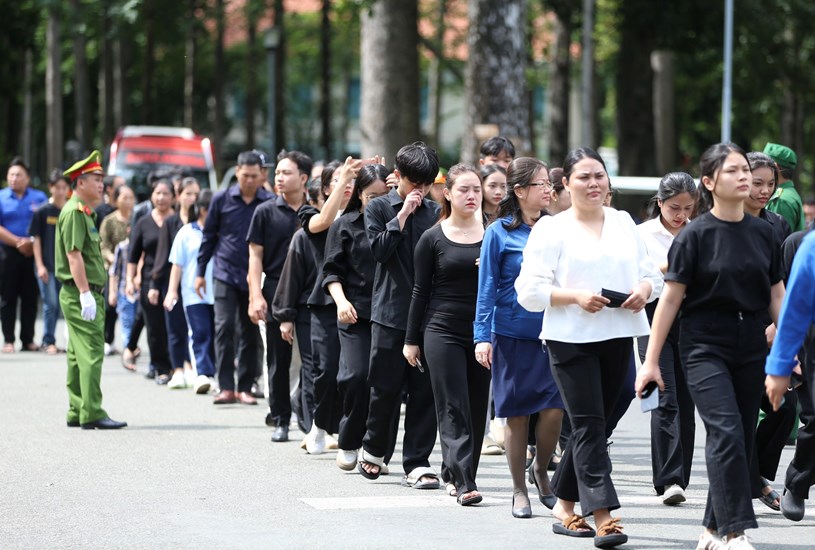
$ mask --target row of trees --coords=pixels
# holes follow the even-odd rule
[[[463,96],[465,128],[460,149],[442,151],[446,160],[471,159],[482,133],[495,128],[516,140],[521,150],[560,162],[571,143],[586,143],[579,127],[588,127],[589,145],[617,147],[621,174],[646,175],[689,166],[701,150],[719,137],[724,1],[606,0],[327,0],[306,2],[267,0],[0,0],[6,32],[0,34],[0,163],[21,153],[41,172],[66,162],[66,142],[72,155],[107,146],[117,128],[126,124],[187,125],[213,138],[221,159],[234,158],[234,151],[263,144],[267,134],[265,30],[274,24],[283,37],[276,51],[276,144],[300,148],[322,158],[342,155],[348,148],[344,140],[353,121],[351,83],[360,78],[359,134],[362,154],[384,153],[390,157],[400,144],[420,137],[438,144],[442,101],[451,92]],[[815,5],[807,0],[742,0],[736,5],[733,107],[733,140],[748,148],[760,148],[768,140],[790,144],[804,161],[803,179],[809,183],[815,149],[815,119],[807,116],[815,107],[815,74],[811,70],[815,36],[806,26],[815,19]],[[592,11],[592,48],[584,52],[582,26],[587,5]],[[536,86],[546,90],[543,131],[532,98]],[[588,94],[589,113],[574,109],[576,92]],[[420,126],[421,88],[426,92],[427,123]],[[585,63],[594,86],[581,88],[581,69]],[[466,56],[460,56],[457,44],[466,44]]]

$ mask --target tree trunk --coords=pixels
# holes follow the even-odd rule
[[[553,58],[550,65],[549,78],[549,107],[550,129],[549,158],[551,165],[556,166],[561,164],[569,149],[569,109],[571,74],[571,58],[570,51],[573,22],[572,1],[556,2],[553,7],[556,15],[553,25],[553,30],[555,38]]]
[[[46,161],[49,169],[63,167],[63,120],[61,66],[61,47],[60,15],[56,6],[52,4],[49,8],[46,35],[46,42],[47,54],[45,95],[47,115],[46,122]]]
[[[390,161],[401,146],[419,140],[419,87],[418,30],[418,0],[376,0],[369,11],[363,11],[361,18],[361,110],[360,123],[362,156],[384,155]]]
[[[154,101],[155,57],[156,31],[156,11],[154,8],[153,0],[144,0],[142,16],[145,32],[144,65],[144,71],[142,83],[142,124],[154,124],[153,116],[155,116]]]
[[[91,119],[89,89],[89,80],[86,47],[85,26],[81,20],[83,12],[79,0],[71,0],[71,6],[76,22],[74,32],[72,32],[73,40],[74,72],[75,124],[75,136],[79,144],[80,155],[84,155],[90,150],[91,134]]]
[[[28,163],[32,163],[32,133],[31,129],[32,123],[32,105],[33,101],[32,94],[33,68],[33,53],[30,48],[25,51],[24,71],[23,90],[23,110],[22,123],[20,137],[21,150],[23,157]]]
[[[286,37],[284,21],[285,17],[284,4],[283,0],[274,0],[275,25],[279,30],[279,43],[275,53],[275,138],[276,149],[284,149],[286,144],[285,125],[285,112],[286,102],[285,73]],[[273,159],[277,157],[277,151],[269,152]]]
[[[653,92],[654,102],[654,115],[656,150],[656,162],[657,174],[663,174],[674,170],[676,166],[677,142],[675,119],[674,78],[674,52],[667,50],[653,51],[651,59],[654,76]]]
[[[427,136],[430,143],[433,147],[440,148],[441,115],[442,93],[443,89],[442,80],[443,75],[441,57],[444,51],[443,39],[445,28],[445,17],[447,6],[447,0],[438,0],[435,14],[433,43],[435,47],[429,66],[428,85],[428,104],[429,122]]]
[[[469,26],[468,39],[469,51],[465,91],[465,98],[467,126],[464,133],[461,155],[462,161],[472,163],[477,160],[479,143],[495,131],[512,140],[518,153],[522,155],[531,153],[529,118],[527,113],[525,68],[526,64],[525,32],[518,32],[526,28],[524,0],[509,0],[499,3],[489,0],[469,0]]]
[[[321,146],[323,158],[328,159],[332,158],[331,141],[332,143],[331,118],[331,23],[330,17],[331,9],[331,0],[323,0],[322,5],[321,48],[321,90],[320,109],[321,131]]]
[[[114,132],[114,64],[115,50],[112,38],[112,26],[109,7],[105,2],[103,10],[100,61],[101,69],[99,75],[99,116],[101,135],[104,146],[108,145],[113,140]]]
[[[619,172],[620,176],[648,176],[656,174],[654,136],[654,124],[652,91],[653,83],[653,71],[651,67],[651,53],[655,48],[656,35],[648,30],[654,28],[657,21],[656,11],[659,6],[652,6],[652,0],[623,0],[620,6],[619,21],[620,42],[616,78]]]
[[[196,49],[197,51],[196,34],[198,0],[189,0],[189,18],[188,25],[186,29],[185,50],[185,67],[184,90],[184,111],[183,122],[185,127],[192,128],[194,125],[194,97]]]
[[[223,152],[223,142],[225,135],[225,119],[224,90],[223,81],[225,73],[224,44],[225,22],[225,0],[215,0],[216,33],[214,78],[214,98],[215,102],[214,109],[214,121],[213,142],[216,154],[216,163],[220,168]]]
[[[255,115],[257,108],[257,71],[259,67],[259,63],[257,57],[257,20],[255,7],[253,4],[253,0],[249,0],[246,5],[247,35],[246,80],[245,121],[246,143],[246,149],[255,149]]]

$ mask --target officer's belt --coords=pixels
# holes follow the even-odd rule
[[[104,289],[104,285],[99,285],[89,284],[89,289],[94,292],[102,294]],[[76,288],[77,287],[75,281],[73,279],[62,281],[62,284]]]

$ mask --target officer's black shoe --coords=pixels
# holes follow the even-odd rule
[[[788,519],[792,521],[800,521],[803,519],[805,512],[805,504],[804,499],[798,497],[785,488],[780,502],[783,515]]]
[[[93,422],[82,424],[80,428],[90,430],[97,429],[104,430],[115,429],[119,429],[123,428],[127,426],[127,422],[122,422],[116,421],[108,417]]]
[[[76,427],[80,427],[80,425],[79,421],[75,420],[71,421],[67,421],[66,423],[67,427],[71,428]]]
[[[278,426],[275,430],[271,438],[271,442],[287,442],[289,439],[288,434],[289,430],[287,426]]]

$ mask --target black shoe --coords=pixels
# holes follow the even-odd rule
[[[512,502],[512,513],[513,517],[523,519],[532,518],[531,504],[526,506],[517,508],[515,506],[515,495],[513,495]]]
[[[271,412],[268,412],[265,418],[265,422],[266,426],[273,428],[277,427],[277,422]]]
[[[289,428],[285,426],[278,426],[271,437],[271,442],[285,442],[289,441],[288,432],[289,432]]]
[[[780,501],[782,514],[788,519],[792,521],[800,521],[803,519],[805,511],[805,504],[804,499],[797,497],[785,488]]]
[[[155,376],[155,383],[158,385],[167,385],[171,379],[169,375],[165,374],[163,374]]]
[[[106,430],[119,429],[123,428],[127,426],[127,422],[121,422],[113,420],[108,417],[93,422],[82,424],[81,427],[82,429],[91,430],[95,429]]]
[[[151,364],[148,371],[145,375],[145,378],[150,379],[155,379],[156,375],[156,370]]]
[[[80,427],[80,424],[78,420],[73,420],[75,421],[67,421],[66,423],[67,427],[72,428],[76,427]]]
[[[254,398],[265,398],[265,396],[264,392],[260,386],[256,383],[251,386],[250,392]]]

